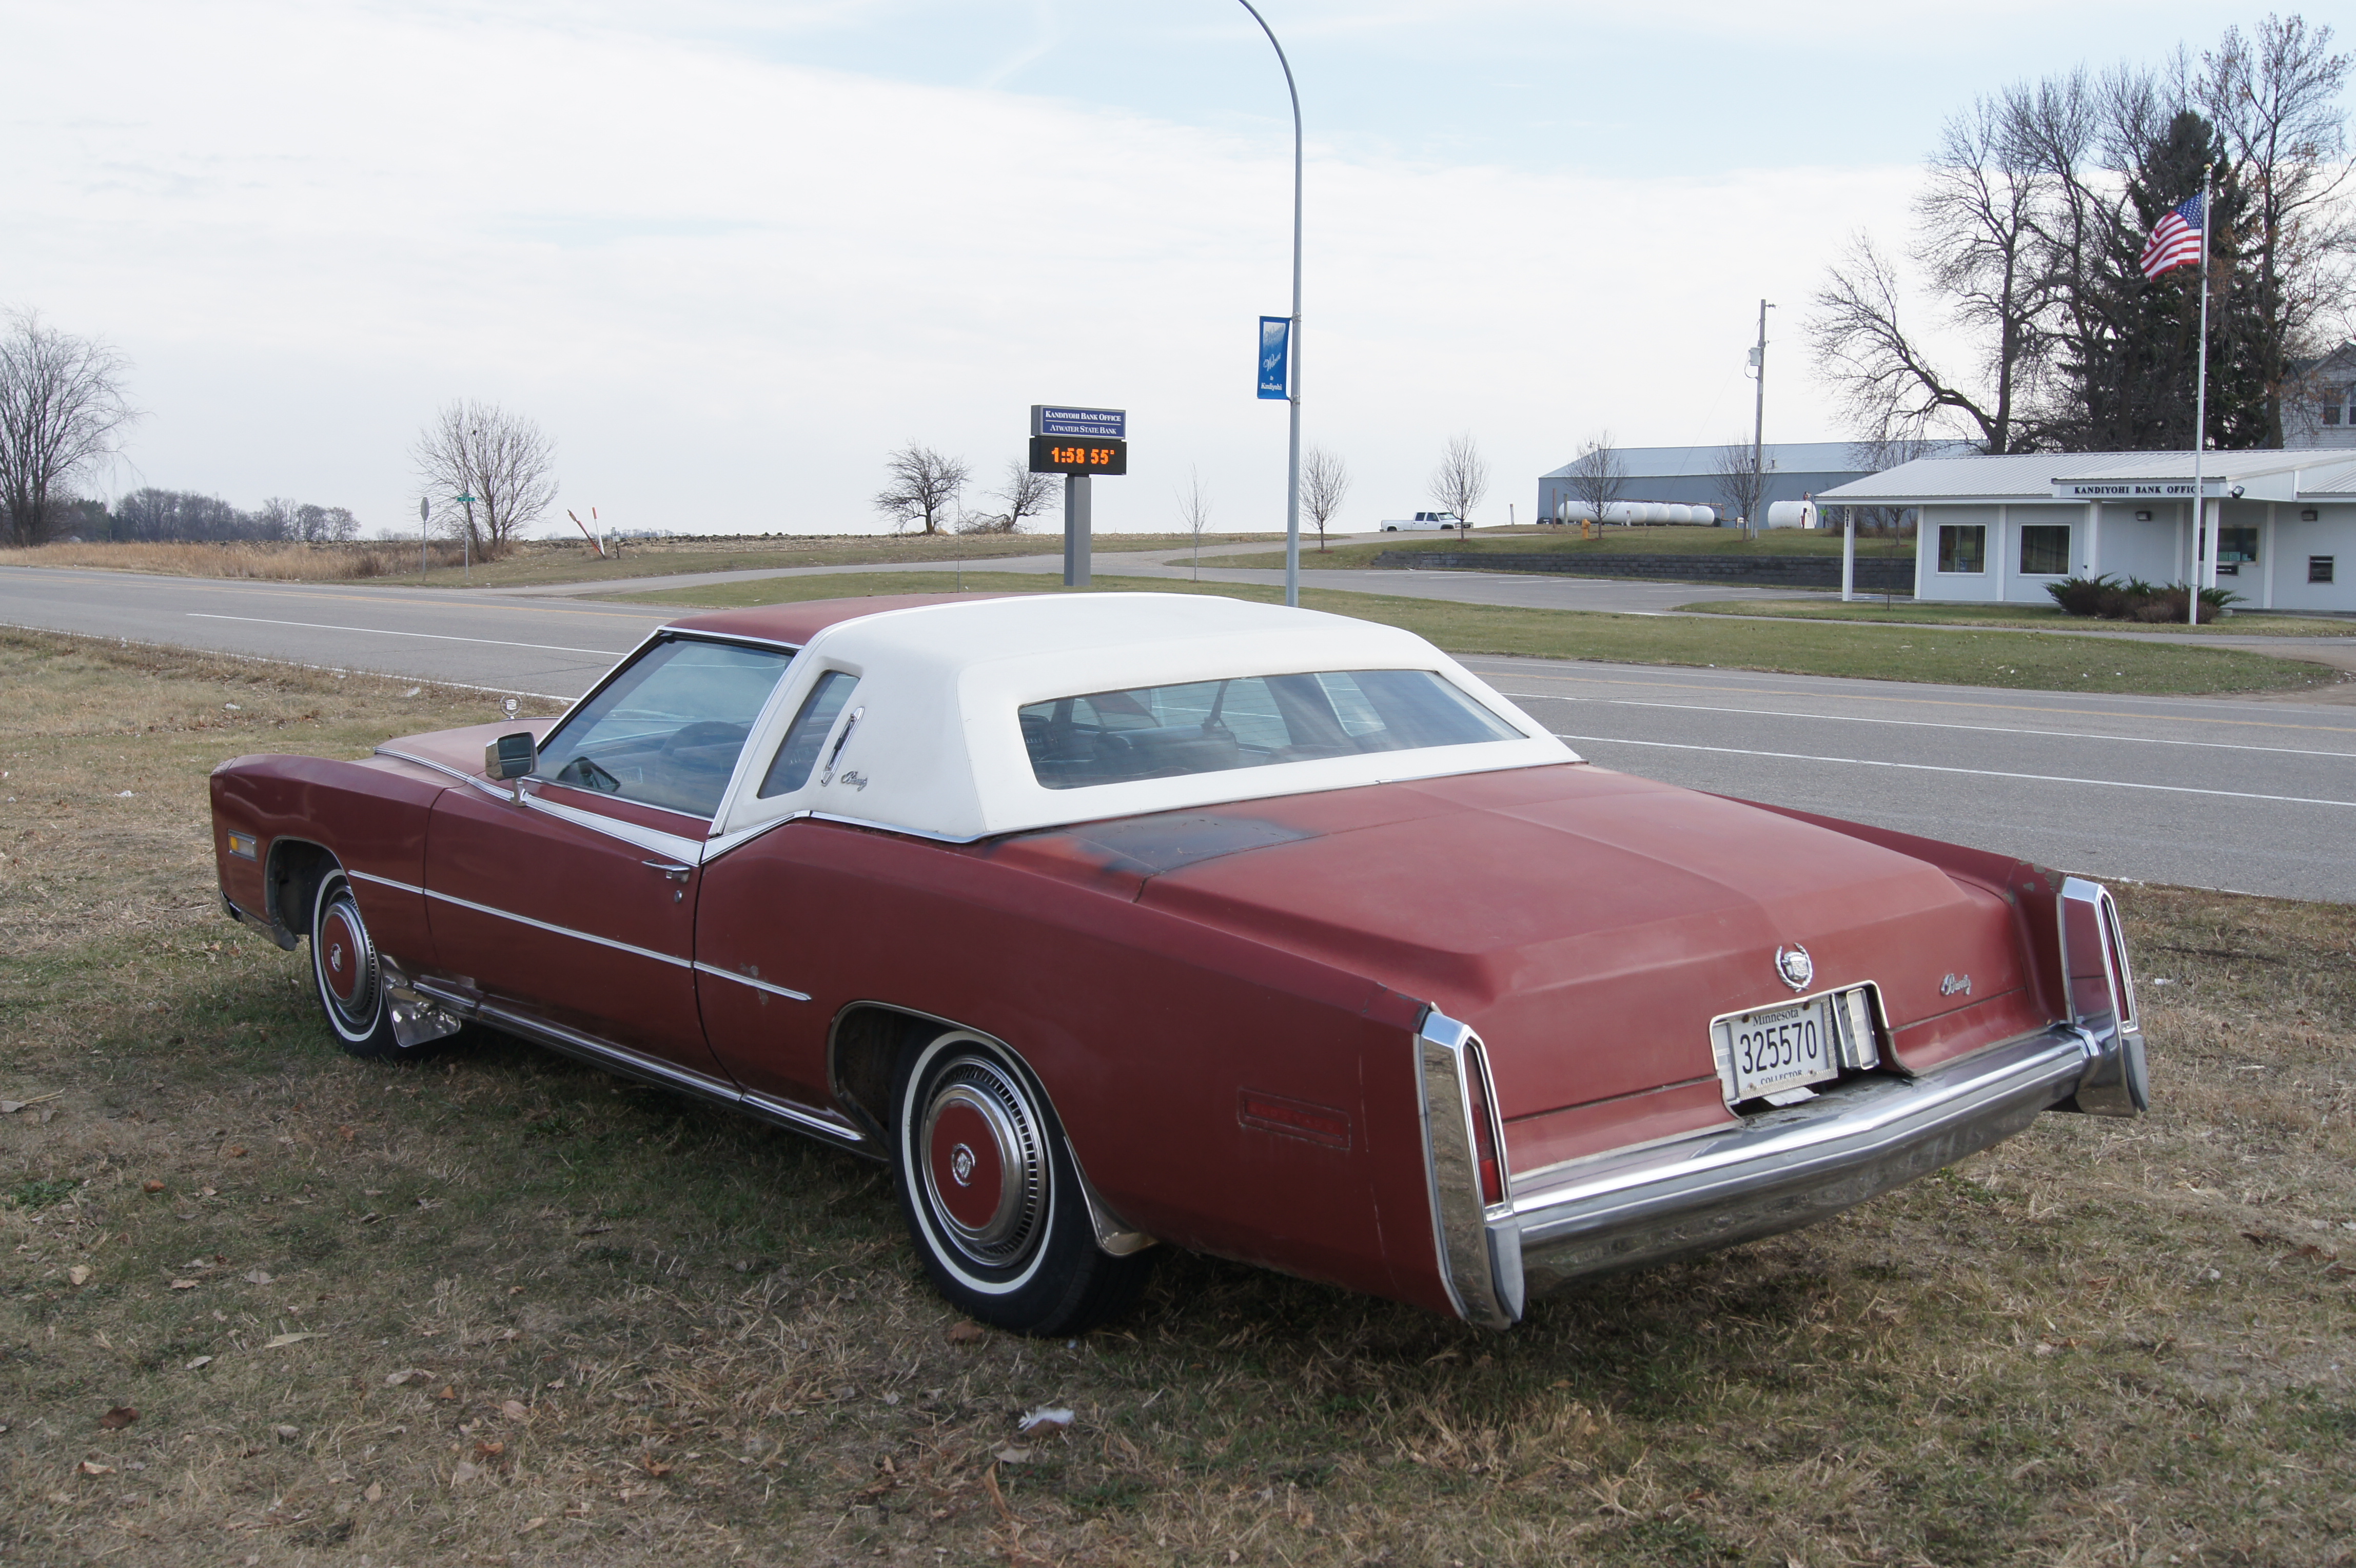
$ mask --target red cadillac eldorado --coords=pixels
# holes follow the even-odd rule
[[[1551,1287],[1806,1225],[2013,1134],[2047,1109],[2131,1117],[2147,1105],[2145,1054],[2117,912],[2103,887],[1991,854],[1667,786],[1590,765],[1481,680],[1414,635],[1344,618],[1201,596],[851,599],[699,615],[660,629],[562,717],[391,739],[359,762],[259,755],[224,763],[211,777],[218,863],[227,912],[294,950],[305,936],[327,1022],[353,1054],[399,1058],[482,1024],[886,1161],[929,1277],[963,1311],[1032,1334],[1072,1334],[1130,1305],[1159,1243],[1218,1254],[1505,1327]]]

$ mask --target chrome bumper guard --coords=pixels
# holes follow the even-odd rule
[[[1478,1039],[1466,1026],[1433,1012],[1419,1028],[1418,1049],[1436,1236],[1451,1297],[1467,1321],[1503,1329],[1522,1318],[1529,1297],[1590,1276],[1673,1260],[1805,1226],[1934,1171],[2024,1130],[2040,1112],[2076,1099],[2080,1109],[2107,1085],[2140,1081],[2141,1036],[2115,1027],[2105,1036],[2082,1026],[2056,1026],[1907,1079],[1878,1074],[1853,1079],[1799,1106],[1755,1114],[1734,1125],[1507,1183],[1502,1201],[1482,1202],[1477,1141],[1462,1073],[1480,1064]]]

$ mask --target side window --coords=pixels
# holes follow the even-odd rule
[[[675,638],[649,648],[551,736],[541,750],[538,779],[705,818],[713,816],[757,714],[791,659],[787,651]]]
[[[1938,535],[1938,572],[1952,574],[1978,574],[1984,572],[1986,525],[1940,525]]]
[[[768,799],[800,789],[808,782],[824,743],[856,685],[858,678],[840,671],[829,671],[817,681],[793,721],[757,792],[760,799]]]

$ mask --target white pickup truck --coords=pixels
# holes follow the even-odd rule
[[[1418,511],[1408,520],[1384,520],[1381,525],[1382,532],[1422,532],[1459,530],[1463,526],[1454,511]]]

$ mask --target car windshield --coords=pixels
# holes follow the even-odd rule
[[[707,818],[714,815],[754,721],[792,657],[787,650],[674,639],[650,648],[547,738],[534,776],[544,780]]]
[[[1034,777],[1043,787],[1055,789],[1222,771],[1295,761],[1520,739],[1520,733],[1434,672],[1416,670],[1380,670],[1258,676],[1078,694],[1023,706],[1019,715]]]

